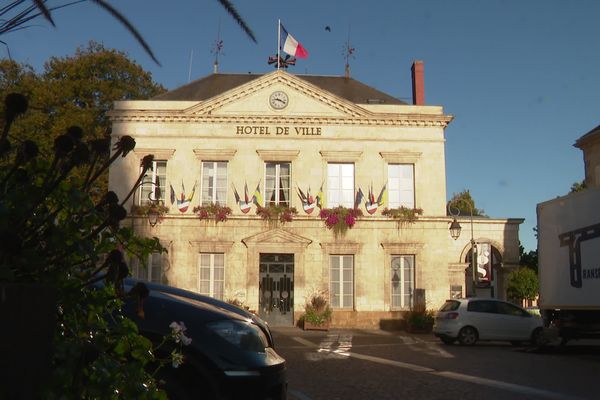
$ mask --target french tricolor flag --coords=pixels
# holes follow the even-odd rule
[[[287,31],[281,23],[280,25],[282,33],[281,36],[281,40],[283,44],[283,51],[288,54],[297,58],[308,58],[308,53],[304,47],[291,35]]]

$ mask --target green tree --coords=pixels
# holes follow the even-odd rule
[[[107,112],[112,108],[114,101],[124,100],[147,99],[165,91],[163,87],[152,80],[151,74],[129,59],[125,53],[112,49],[107,49],[102,45],[92,41],[85,47],[78,48],[73,56],[61,57],[54,57],[47,61],[41,74],[36,75],[29,66],[5,60],[0,62],[0,95],[5,95],[11,92],[19,92],[29,97],[30,112],[16,123],[11,132],[16,137],[37,141],[41,151],[47,153],[51,150],[54,137],[72,125],[78,125],[85,131],[86,137],[99,138],[106,136],[110,128]]]
[[[521,244],[519,247],[520,260],[519,263],[520,266],[529,268],[535,271],[537,275],[538,269],[538,255],[537,250],[532,250],[526,253],[525,254],[524,248]]]
[[[508,297],[514,300],[532,300],[537,297],[539,289],[539,284],[537,274],[533,269],[526,267],[521,267],[512,271],[511,271],[508,277],[507,294]]]
[[[458,193],[454,193],[452,197],[447,204],[447,210],[452,214],[459,210],[461,216],[470,216],[472,211],[472,216],[486,216],[484,210],[476,208],[474,199],[472,197],[469,190],[466,189]]]
[[[92,41],[85,47],[78,48],[74,55],[60,58],[54,57],[47,61],[42,74],[36,74],[30,66],[7,60],[0,61],[0,97],[12,92],[24,94],[29,100],[29,112],[17,120],[11,129],[12,136],[21,140],[32,140],[36,142],[42,154],[53,154],[54,138],[74,124],[83,129],[87,139],[99,139],[107,137],[110,133],[110,122],[107,114],[112,107],[114,101],[123,100],[147,99],[165,91],[163,87],[152,80],[151,74],[130,59],[122,52],[112,49],[106,49],[102,45]],[[104,193],[108,184],[106,173],[96,183],[99,192]],[[101,160],[107,160],[110,146],[106,146],[104,153],[99,155]]]
[[[586,185],[585,180],[580,181],[582,182],[576,182],[571,185],[570,192],[568,193],[573,193],[582,191],[582,190],[586,189]]]

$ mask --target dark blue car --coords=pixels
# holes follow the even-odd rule
[[[166,382],[165,388],[170,399],[263,399],[282,400],[287,398],[287,380],[285,360],[277,354],[273,347],[272,336],[266,323],[251,313],[227,303],[191,292],[167,286],[144,282],[150,293],[143,301],[143,318],[139,316],[138,302],[131,298],[126,304],[124,313],[138,324],[141,333],[158,344],[170,331],[172,322],[183,322],[187,328],[185,335],[193,340],[189,345],[183,347],[184,363],[177,368],[170,366],[162,368],[160,378]],[[127,292],[138,283],[135,279],[125,279],[125,288]]]

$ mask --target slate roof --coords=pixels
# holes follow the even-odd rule
[[[593,139],[593,138],[597,138],[600,137],[600,125],[599,125],[581,137],[575,142],[574,146],[580,148],[587,142]]]
[[[234,88],[252,81],[262,76],[261,74],[225,74],[217,73],[202,78],[185,85],[152,98],[152,100],[169,101],[204,101]],[[406,103],[389,95],[351,78],[332,76],[302,75],[294,75],[298,78],[306,81],[322,89],[356,104],[377,104],[398,105]]]

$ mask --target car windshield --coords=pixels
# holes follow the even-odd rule
[[[450,311],[454,311],[458,309],[460,305],[460,303],[459,301],[451,300],[447,300],[443,306],[441,307],[439,311],[445,312]]]

